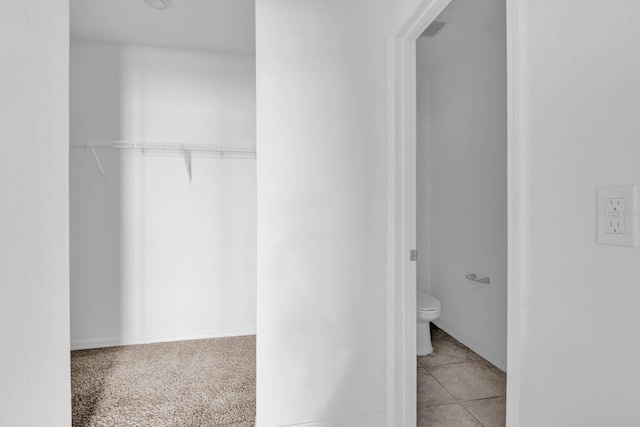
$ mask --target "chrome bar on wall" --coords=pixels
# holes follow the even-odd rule
[[[469,280],[485,284],[490,284],[490,278],[488,277],[479,278],[478,279],[477,274],[473,273],[474,274],[469,274],[464,277]]]

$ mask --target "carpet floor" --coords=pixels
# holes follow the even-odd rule
[[[223,426],[246,427],[254,425],[255,413],[255,379],[256,375],[255,336],[234,337],[81,350],[71,352],[72,403],[73,427],[149,426],[155,427],[202,426]]]

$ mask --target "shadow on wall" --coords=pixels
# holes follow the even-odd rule
[[[121,161],[118,151],[97,150],[108,178],[108,183],[104,182],[90,150],[71,147],[70,152],[70,280],[71,330],[72,345],[91,346],[91,338],[114,338],[119,335],[121,324],[120,308],[121,296],[121,239],[122,229],[120,212],[122,212],[120,189]],[[94,62],[92,57],[82,54],[88,49],[85,45],[72,50],[70,73],[70,135],[72,140],[106,140],[120,137],[122,96],[122,74],[114,71],[122,68],[122,54],[114,49],[101,49],[101,64]],[[96,84],[91,75],[100,75],[101,83]],[[108,64],[108,68],[98,74],[96,68],[103,67]]]
[[[108,183],[105,183],[89,150],[80,148],[70,148],[70,236],[71,258],[70,262],[71,286],[71,337],[101,337],[116,338],[121,330],[121,315],[122,291],[120,285],[123,277],[122,236],[123,232],[121,212],[123,212],[120,182],[121,176],[121,154],[113,150],[97,150],[101,162],[107,174]],[[92,346],[88,340],[80,346]]]
[[[100,153],[102,165],[107,172],[112,191],[106,193],[97,190],[106,185],[90,151],[82,148],[70,148],[69,159],[70,210],[70,282],[71,330],[72,348],[74,337],[113,337],[121,328],[120,310],[121,292],[120,286],[121,272],[121,200],[120,191],[121,161],[117,152]],[[121,91],[109,89],[121,87],[121,74],[108,72],[102,85],[70,84],[70,135],[72,140],[76,137],[108,139],[119,136],[113,134],[113,129],[121,129]],[[113,362],[109,357],[102,359],[102,366],[84,366],[81,359],[72,364],[71,375],[73,424],[77,426],[88,426],[104,393],[106,373],[110,370]],[[92,67],[91,59],[78,55],[73,57],[70,69],[70,82],[84,82],[88,68]],[[121,56],[115,51],[106,51],[103,58],[116,69],[121,66]],[[85,393],[77,393],[81,387],[76,382],[80,378],[94,378]],[[91,340],[84,340],[82,346],[92,346]],[[89,368],[92,375],[85,375]]]

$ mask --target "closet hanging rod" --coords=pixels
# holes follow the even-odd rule
[[[246,154],[256,154],[256,147],[245,145],[215,145],[184,143],[152,142],[131,141],[121,140],[115,140],[111,141],[70,141],[70,147],[93,148],[131,149],[150,150],[179,151],[210,152],[223,153]]]

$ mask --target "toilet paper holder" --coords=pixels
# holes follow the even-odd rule
[[[477,282],[485,284],[490,284],[490,278],[488,277],[484,277],[480,278],[476,276],[478,275],[474,273],[473,274],[469,274],[465,276],[467,280],[468,279]]]

